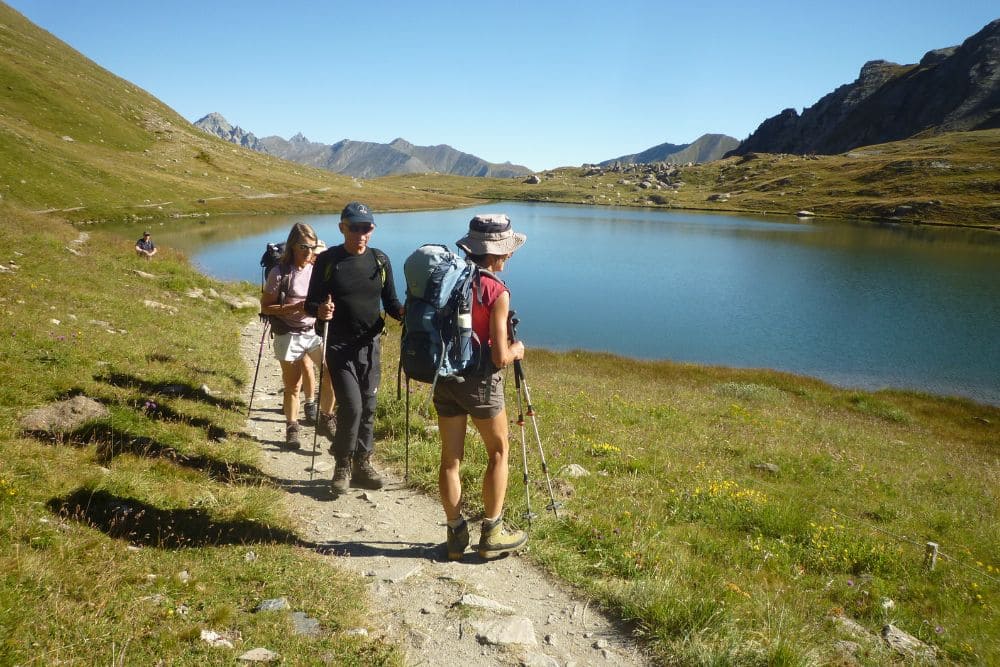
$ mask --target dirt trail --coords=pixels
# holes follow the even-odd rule
[[[404,486],[401,478],[379,465],[388,484],[380,491],[354,490],[334,500],[328,489],[334,462],[326,450],[328,442],[320,437],[313,481],[309,476],[313,429],[302,427],[303,449],[296,451],[283,450],[284,420],[281,410],[280,370],[266,342],[247,431],[261,444],[263,471],[282,481],[289,514],[299,519],[299,535],[317,545],[333,564],[369,577],[373,632],[404,645],[409,665],[589,665],[593,664],[640,665],[649,664],[625,629],[597,611],[587,600],[551,578],[521,555],[486,562],[471,550],[459,562],[445,560],[443,514],[437,500]],[[257,363],[262,326],[254,321],[242,333],[240,346],[251,372]],[[478,525],[470,524],[473,547],[478,539]]]

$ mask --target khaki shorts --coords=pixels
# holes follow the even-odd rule
[[[322,343],[322,338],[317,334],[310,332],[304,333],[291,333],[275,335],[273,343],[275,358],[280,361],[293,362],[302,359],[307,353],[315,364],[320,364],[322,357],[321,351]]]
[[[468,415],[476,419],[490,419],[501,413],[504,409],[503,375],[500,371],[491,375],[479,378],[471,377],[462,382],[447,380],[436,383],[433,399],[434,406],[439,416],[446,417],[453,417]]]

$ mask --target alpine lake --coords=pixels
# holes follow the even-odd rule
[[[760,217],[663,210],[501,202],[466,209],[378,214],[371,244],[389,255],[401,301],[405,296],[404,260],[424,242],[454,246],[475,213],[505,213],[528,239],[500,276],[509,286],[520,323],[518,334],[528,347],[601,351],[632,357],[737,367],[765,367],[816,377],[839,386],[868,389],[891,387],[964,397],[1000,406],[1000,234],[984,230],[842,220],[799,220],[790,216]],[[195,222],[169,222],[152,230],[156,245],[182,250],[201,271],[218,279],[261,282],[260,258],[268,242],[284,241],[293,222],[306,222],[331,246],[342,242],[337,215],[231,216]]]

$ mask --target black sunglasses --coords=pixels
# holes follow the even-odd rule
[[[363,234],[371,232],[375,227],[373,224],[359,223],[351,223],[346,225],[350,232],[358,234]]]
[[[319,247],[319,246],[315,244],[313,245],[305,244],[303,243],[298,245],[299,248],[305,250],[310,250],[310,251],[314,250]]]

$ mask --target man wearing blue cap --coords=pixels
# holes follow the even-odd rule
[[[337,403],[335,417],[321,414],[317,428],[332,441],[331,450],[337,462],[331,487],[336,496],[351,488],[380,489],[384,483],[371,463],[376,396],[380,381],[380,338],[384,325],[381,308],[390,316],[398,320],[402,319],[403,307],[397,298],[390,261],[383,252],[368,245],[375,227],[373,214],[365,204],[351,201],[342,211],[339,228],[344,237],[343,244],[329,249],[317,257],[310,281],[305,309],[329,326],[326,356]]]

